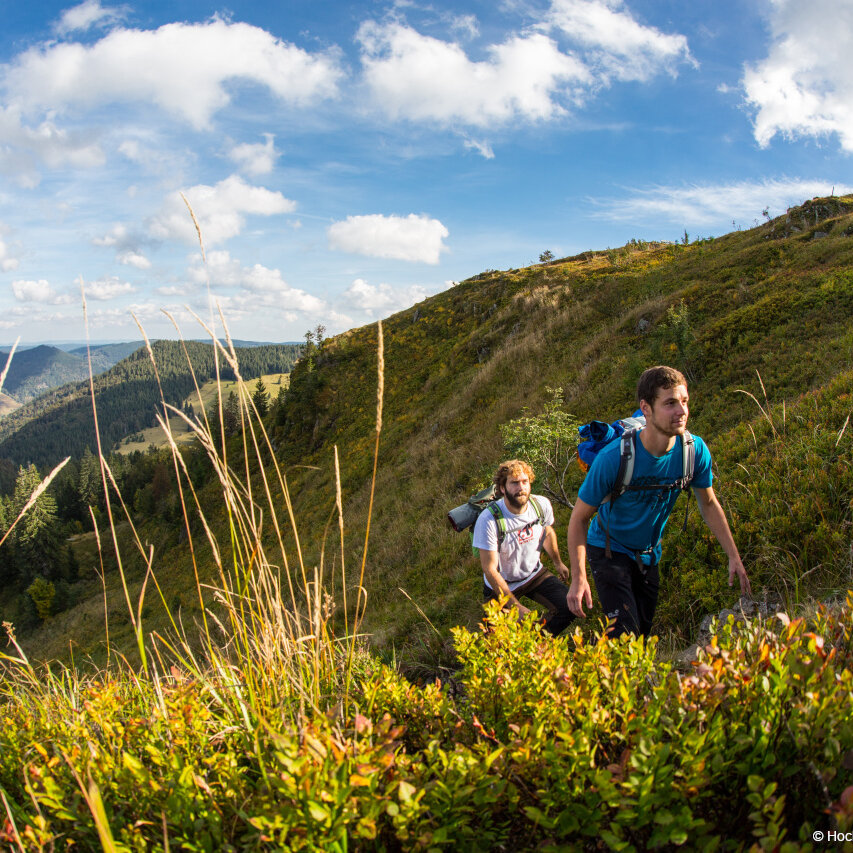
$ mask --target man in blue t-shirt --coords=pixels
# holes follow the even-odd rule
[[[614,441],[604,447],[594,460],[578,494],[568,528],[568,546],[572,579],[567,601],[570,610],[577,616],[585,616],[583,606],[592,607],[591,591],[585,572],[588,557],[600,602],[607,617],[614,621],[613,637],[629,631],[649,636],[658,598],[661,539],[668,518],[677,499],[679,488],[665,488],[683,477],[683,440],[689,413],[686,380],[680,372],[664,365],[646,369],[638,381],[637,398],[647,424],[636,436],[634,470],[629,490],[615,499],[607,500],[613,489],[619,467],[622,442]],[[694,436],[695,462],[692,486],[703,519],[729,558],[729,586],[737,575],[742,595],[751,595],[749,581],[724,513],[712,488],[711,454],[702,439]]]

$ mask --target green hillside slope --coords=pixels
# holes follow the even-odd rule
[[[707,439],[716,462],[716,486],[758,591],[770,586],[795,603],[811,595],[826,595],[849,582],[848,546],[853,490],[853,429],[844,427],[853,381],[853,197],[814,200],[763,226],[685,245],[633,243],[522,269],[482,273],[384,322],[384,406],[377,479],[364,581],[368,602],[364,628],[378,646],[431,644],[425,615],[441,634],[454,624],[473,625],[480,617],[481,577],[466,536],[452,533],[445,513],[482,485],[504,453],[499,428],[525,410],[540,411],[552,387],[563,388],[566,409],[580,419],[611,419],[633,410],[635,378],[650,363],[670,363],[688,374],[691,394],[691,430]],[[334,450],[340,456],[348,572],[359,565],[369,502],[376,414],[377,330],[375,324],[327,340],[294,368],[284,405],[274,408],[266,423],[289,482],[307,565],[339,560],[335,535],[329,533],[335,505]],[[726,588],[722,560],[693,507],[686,534],[674,522],[667,534],[664,589],[657,628],[677,645],[691,642],[703,613],[733,604],[738,593]],[[196,569],[203,582],[213,576],[213,563],[202,544],[191,556],[182,531],[148,518],[142,536],[155,543],[164,599],[183,602],[186,614],[200,615],[191,603]],[[218,483],[199,484],[201,499],[210,507],[222,500]],[[221,543],[228,543],[228,524],[220,506],[212,530]],[[569,510],[557,508],[557,525],[562,544]],[[349,609],[355,600],[357,574],[348,574]],[[36,641],[47,650],[56,638],[45,628]],[[229,462],[240,469],[240,448],[235,441]],[[159,626],[158,604],[151,603],[150,628]],[[92,633],[75,635],[85,649],[92,649]],[[750,391],[764,405],[766,415],[741,390]],[[331,590],[343,619],[340,587]],[[83,630],[69,615],[68,631]]]
[[[139,349],[94,380],[103,448],[110,449],[118,441],[130,434],[155,424],[155,413],[159,404],[161,387],[166,402],[178,406],[195,387],[188,366],[184,345],[200,383],[216,376],[212,345],[198,342],[155,341],[153,347],[158,366],[159,387],[147,349]],[[66,456],[81,457],[87,448],[92,452],[96,448],[89,383],[86,381],[61,387],[24,406],[0,422],[0,458],[7,458],[16,464],[31,462],[40,467],[52,466]],[[287,372],[296,359],[300,347],[293,345],[269,345],[238,350],[245,378],[275,372]],[[230,371],[222,369],[221,376],[232,378]]]
[[[731,429],[760,415],[754,403],[737,389],[748,389],[760,396],[758,371],[772,399],[780,403],[847,377],[853,353],[853,198],[815,200],[762,227],[688,245],[630,245],[525,269],[485,273],[388,320],[385,325],[385,410],[367,586],[371,594],[368,623],[378,638],[406,636],[424,622],[398,588],[403,587],[436,625],[476,619],[481,579],[464,537],[451,533],[444,514],[484,482],[503,453],[498,426],[519,415],[525,406],[538,411],[547,397],[546,387],[563,387],[566,408],[580,419],[613,418],[633,410],[635,379],[648,364],[665,362],[682,369],[691,381],[692,429],[707,438],[718,459],[719,494],[731,502],[736,481],[744,478],[736,457],[724,460]],[[375,390],[364,378],[375,373],[376,328],[372,327],[329,341],[310,372],[303,363],[294,370],[281,437],[289,459],[317,463],[323,472],[311,475],[311,484],[331,496],[331,445],[341,449],[350,525],[359,530],[364,523]],[[701,616],[699,601],[682,600],[667,627],[687,633]],[[715,583],[707,604],[731,603],[736,597]],[[682,560],[693,541],[672,536],[671,555]],[[324,519],[315,500],[301,509],[318,526]],[[712,567],[721,564],[714,552],[704,548]],[[562,540],[567,513],[558,514]],[[735,531],[748,519],[734,518]]]

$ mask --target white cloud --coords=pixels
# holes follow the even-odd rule
[[[87,282],[85,286],[85,292],[87,299],[91,299],[99,301],[106,301],[135,292],[135,288],[131,283],[121,280],[114,276],[105,276],[98,280]]]
[[[487,141],[477,140],[467,136],[463,136],[463,141],[465,148],[476,151],[479,154],[486,159],[494,159],[495,155],[491,146]]]
[[[30,127],[23,122],[20,108],[15,106],[0,107],[0,170],[13,176],[16,183],[26,188],[34,188],[41,180],[36,164],[43,163],[52,168],[68,167],[85,169],[104,165],[105,156],[98,142],[84,134],[72,133],[58,127],[52,119],[46,119],[36,126]]]
[[[237,289],[242,293],[237,305],[243,309],[265,306],[287,310],[311,313],[321,312],[325,306],[324,301],[302,290],[290,286],[283,278],[279,270],[267,268],[260,264],[243,267],[238,259],[232,257],[228,251],[219,250],[207,253],[207,268],[202,265],[200,256],[194,256],[194,265],[187,270],[190,278],[196,285],[205,285],[209,277],[211,286],[215,288]]]
[[[653,27],[645,26],[634,19],[622,0],[553,0],[545,20],[550,26],[557,29],[571,42],[582,50],[586,61],[596,72],[604,84],[613,79],[621,81],[646,81],[663,69],[673,73],[677,63],[683,61],[693,62],[686,38],[682,35],[665,34]]]
[[[375,215],[349,216],[345,221],[333,223],[327,230],[330,248],[341,251],[369,256],[435,264],[439,262],[441,252],[447,249],[442,240],[449,235],[448,229],[438,220],[412,214],[406,217]]]
[[[109,232],[102,237],[94,238],[92,242],[94,245],[104,247],[127,247],[132,240],[129,234],[127,227],[122,224],[116,224]]]
[[[479,24],[475,15],[471,14],[466,14],[452,17],[450,22],[452,29],[461,33],[469,39],[473,39],[479,35]]]
[[[420,302],[437,289],[430,290],[418,284],[400,288],[395,288],[388,284],[372,285],[359,277],[344,293],[343,298],[348,309],[364,312],[371,317],[383,318]]]
[[[214,113],[230,103],[229,84],[237,80],[263,85],[284,102],[295,105],[313,105],[318,99],[334,97],[342,74],[335,54],[312,55],[255,26],[216,19],[203,24],[170,23],[155,30],[116,29],[91,46],[75,43],[50,43],[32,48],[21,54],[5,72],[5,85],[10,101],[29,110],[39,108],[59,111],[134,101],[154,104],[198,128],[207,128]]]
[[[117,258],[120,264],[134,267],[140,270],[145,270],[150,269],[152,265],[150,260],[146,256],[139,252],[131,251],[127,251],[118,253]]]
[[[200,185],[187,189],[184,193],[191,206],[200,226],[205,246],[214,246],[241,233],[247,215],[270,216],[292,212],[296,207],[296,203],[284,197],[281,193],[248,184],[237,176],[230,176],[214,186]],[[192,244],[197,244],[198,236],[188,210],[178,191],[168,197],[163,209],[149,223],[149,235],[157,239],[162,240],[177,238]]]
[[[755,110],[754,134],[758,144],[765,148],[777,133],[790,137],[838,134],[843,149],[853,152],[853,101],[850,94],[850,81],[853,76],[853,5],[824,0],[804,4],[790,0],[773,0],[768,4],[771,44],[768,56],[757,64],[746,67],[742,82],[748,105]]]
[[[116,258],[119,263],[143,270],[151,268],[151,262],[142,252],[139,247],[140,239],[137,235],[131,234],[125,225],[117,223],[104,237],[94,238],[92,242],[97,246],[116,249]]]
[[[645,190],[633,190],[629,196],[604,202],[603,208],[596,216],[614,221],[638,222],[646,225],[664,220],[679,226],[729,226],[733,220],[750,227],[766,208],[771,216],[781,215],[788,208],[812,197],[829,195],[833,190],[831,182],[815,180],[768,180],[760,182],[741,182],[719,185],[698,185],[675,187],[656,187]],[[853,191],[853,187],[836,184],[834,188],[837,195]]]
[[[11,307],[6,307],[0,317],[0,329],[6,329],[6,330],[19,328],[25,324],[29,324],[35,321],[38,322],[41,318],[38,311],[34,311],[31,306],[18,306],[14,305]]]
[[[520,117],[529,120],[549,119],[564,112],[557,98],[565,93],[566,85],[590,84],[589,72],[578,60],[561,52],[555,42],[542,33],[512,37],[502,44],[489,47],[489,61],[471,61],[459,45],[423,35],[401,23],[379,24],[371,21],[362,25],[357,36],[361,44],[364,80],[379,108],[395,119],[402,117],[419,121],[433,121],[447,125],[458,123],[483,127],[507,122]]]
[[[268,174],[273,171],[276,161],[281,153],[274,148],[274,136],[269,133],[264,134],[265,143],[251,144],[247,143],[233,146],[229,152],[229,156],[239,167],[242,172],[253,177]]]
[[[11,248],[4,240],[0,239],[0,271],[7,272],[11,271],[17,268],[19,264],[19,258],[13,253]],[[0,225],[0,234],[4,230],[2,225]]]
[[[124,17],[124,10],[116,8],[103,8],[98,0],[85,0],[85,2],[64,11],[55,27],[56,31],[61,37],[75,31],[85,31],[96,25],[110,25],[116,23]]]
[[[57,294],[47,280],[40,279],[38,280],[17,280],[12,282],[12,290],[15,297],[18,301],[57,305],[62,304],[68,304],[73,301],[73,297],[67,294]]]

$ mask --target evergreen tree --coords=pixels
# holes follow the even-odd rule
[[[231,436],[239,432],[241,423],[240,416],[239,404],[235,394],[232,390],[227,398],[223,414],[225,434]]]
[[[84,509],[88,507],[97,507],[102,493],[101,474],[99,461],[87,446],[80,463],[78,486],[80,501]]]
[[[252,398],[255,407],[260,417],[264,417],[268,413],[270,404],[270,397],[262,378],[258,378]]]
[[[55,500],[49,491],[45,491],[22,517],[14,531],[19,574],[25,581],[40,575],[48,577],[60,571],[61,557],[61,538]],[[20,467],[12,503],[15,517],[19,514],[41,483],[41,477],[35,465],[31,464],[26,468]]]

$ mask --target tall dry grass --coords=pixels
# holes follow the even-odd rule
[[[140,662],[138,670],[112,645],[104,584],[104,614],[108,667],[91,671],[55,663],[40,665],[30,661],[17,641],[13,625],[5,625],[10,647],[0,653],[0,704],[26,705],[37,715],[76,715],[92,687],[118,679],[134,691],[134,703],[165,711],[167,689],[191,681],[208,700],[214,716],[212,739],[238,729],[255,748],[254,760],[264,768],[263,739],[286,725],[300,730],[303,722],[331,710],[342,715],[349,714],[353,673],[361,654],[360,629],[368,599],[363,584],[368,554],[373,493],[378,467],[384,387],[384,351],[380,321],[377,358],[377,404],[371,497],[353,603],[347,596],[353,587],[344,558],[345,519],[338,452],[334,449],[336,528],[318,532],[321,541],[310,544],[321,556],[313,566],[306,562],[303,539],[286,476],[245,381],[225,319],[219,314],[224,341],[211,324],[196,318],[210,336],[218,365],[228,366],[237,378],[241,430],[239,438],[226,440],[220,387],[219,421],[210,422],[196,381],[197,416],[189,417],[162,397],[157,417],[171,453],[201,618],[190,626],[171,608],[159,580],[171,567],[157,564],[154,546],[146,544],[101,447],[97,408],[92,381],[93,415],[108,515],[106,530],[96,530],[100,551],[111,539]],[[204,449],[221,497],[212,507],[196,490],[169,418],[177,417]],[[97,784],[69,758],[70,769],[91,812],[104,850],[118,849],[113,839]],[[120,523],[129,529],[132,543],[144,563],[144,580],[134,601],[117,530]],[[146,596],[157,595],[167,618],[167,629],[147,632],[144,615]],[[344,633],[336,634],[332,617],[337,605],[327,591],[332,587],[343,591]],[[213,555],[213,578],[198,565],[201,550]],[[45,480],[20,515],[25,514],[61,467]],[[156,374],[158,364],[147,336],[139,326]],[[4,796],[5,818],[14,829],[14,815]],[[18,836],[18,849],[27,849]],[[187,367],[195,376],[188,354]]]

